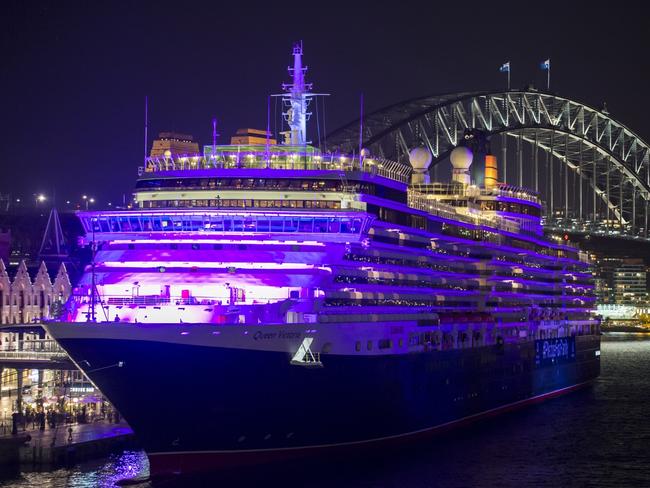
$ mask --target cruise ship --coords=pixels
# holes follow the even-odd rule
[[[399,443],[574,390],[593,381],[600,372],[600,325],[593,312],[596,297],[588,256],[567,241],[544,236],[541,223],[542,203],[535,192],[499,183],[496,158],[490,155],[475,158],[471,148],[460,146],[451,151],[451,182],[429,182],[430,152],[424,147],[412,148],[409,161],[388,161],[362,150],[357,154],[334,154],[312,146],[307,139],[308,104],[314,95],[305,80],[301,44],[293,49],[292,83],[283,86],[287,130],[279,143],[266,131],[243,131],[228,145],[208,145],[197,155],[164,154],[146,159],[135,186],[134,209],[78,212],[94,257],[59,321],[46,324],[47,330],[128,421],[149,456],[152,475],[210,470]],[[471,180],[472,167],[484,173],[482,185]]]

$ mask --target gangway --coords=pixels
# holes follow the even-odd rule
[[[312,367],[324,367],[320,359],[320,353],[318,352],[314,353],[310,347],[313,341],[313,337],[305,337],[290,362],[294,365]]]

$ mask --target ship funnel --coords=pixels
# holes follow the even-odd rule
[[[450,153],[450,160],[453,167],[452,176],[452,180],[455,182],[461,183],[465,185],[469,185],[471,181],[469,170],[471,166],[473,158],[473,153],[469,148],[462,146],[458,146]]]
[[[485,188],[492,188],[496,186],[498,182],[498,177],[497,160],[495,156],[488,153],[485,157],[485,173],[484,184]]]
[[[410,163],[413,168],[413,172],[411,178],[411,184],[426,184],[430,183],[428,170],[432,159],[432,154],[427,148],[420,146],[411,150],[409,154],[409,159]]]

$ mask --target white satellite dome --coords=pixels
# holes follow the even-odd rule
[[[430,151],[426,148],[422,146],[418,146],[411,150],[409,154],[409,159],[410,163],[414,170],[421,172],[423,172],[427,170],[432,160],[432,155]]]
[[[450,155],[450,159],[452,166],[456,169],[469,169],[472,163],[473,157],[473,152],[468,148],[463,146],[459,146],[453,149]]]

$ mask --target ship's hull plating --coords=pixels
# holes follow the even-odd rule
[[[442,351],[431,351],[401,354],[378,354],[322,355],[322,367],[292,365],[288,352],[196,345],[144,340],[100,339],[69,336],[56,338],[129,422],[150,457],[152,473],[181,472],[247,463],[256,463],[331,450],[394,442],[423,435],[435,430],[569,391],[598,377],[600,340],[596,335],[566,338],[563,347],[543,351],[545,344],[539,341]]]

